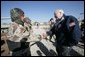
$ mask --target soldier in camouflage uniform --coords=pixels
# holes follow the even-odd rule
[[[21,56],[21,55],[28,55],[28,56],[31,55],[29,54],[30,53],[29,50],[27,52],[29,52],[29,53],[26,53],[26,54],[23,53],[18,51],[18,52],[14,52],[13,50],[14,50],[14,49],[17,48],[17,45],[18,47],[22,47],[22,45],[21,42],[26,42],[28,39],[29,38],[30,32],[31,31],[31,20],[29,18],[27,18],[24,16],[24,12],[20,9],[19,8],[15,8],[10,10],[11,21],[13,22],[11,24],[9,29],[9,34],[11,36],[8,41],[9,44],[8,45],[10,49],[11,43],[9,43],[10,42],[12,41],[12,42],[19,42],[20,44],[19,45],[17,43],[16,44],[15,43],[13,49],[11,48],[11,51],[13,51],[14,53],[11,54],[15,56],[16,55],[16,56]],[[14,47],[16,47],[14,48]],[[25,43],[24,43],[25,44]],[[29,45],[28,45],[29,46]],[[28,47],[29,48],[29,47]],[[23,52],[24,52],[24,51]],[[25,51],[26,52],[26,51]]]
[[[15,35],[19,37],[21,37],[22,35],[25,36],[24,33],[26,34],[27,33],[29,35],[31,33],[29,32],[31,30],[31,20],[29,18],[27,18],[24,16],[24,12],[20,9],[19,8],[15,8],[10,11],[10,15],[11,15],[11,21],[12,21],[12,24],[10,25],[10,28],[9,28],[9,34],[10,34],[10,36],[15,36]],[[28,33],[27,32],[28,32]]]

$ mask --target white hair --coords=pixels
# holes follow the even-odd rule
[[[64,14],[64,11],[62,9],[59,9],[55,10],[54,14],[55,13],[59,12]]]

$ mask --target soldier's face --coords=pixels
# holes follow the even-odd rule
[[[23,21],[25,17],[24,16],[20,16],[20,19]]]

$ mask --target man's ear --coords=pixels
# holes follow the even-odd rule
[[[53,16],[56,18],[57,18],[55,15]]]
[[[63,13],[60,12],[61,17],[63,17]]]

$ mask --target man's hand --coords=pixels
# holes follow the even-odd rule
[[[70,28],[71,27],[75,26],[75,22],[70,22],[72,23],[69,23]]]
[[[47,38],[47,34],[48,33],[44,32],[41,34],[41,38]]]

